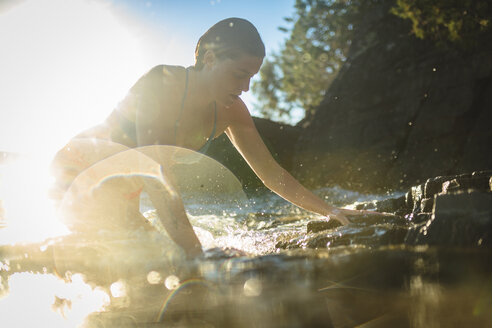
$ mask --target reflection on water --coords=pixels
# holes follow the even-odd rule
[[[191,191],[182,193],[195,230],[206,251],[203,259],[186,260],[183,253],[166,235],[146,195],[142,194],[141,210],[156,229],[152,231],[138,230],[121,235],[108,231],[99,233],[97,238],[83,233],[56,236],[40,241],[11,245],[9,240],[1,239],[0,254],[0,316],[3,327],[242,327],[492,327],[492,254],[485,249],[459,249],[395,245],[376,247],[356,244],[325,249],[276,250],[275,245],[279,238],[306,231],[307,222],[317,217],[297,209],[271,193],[260,193],[251,198],[225,202],[206,193],[201,202]],[[338,205],[352,205],[357,202],[385,196],[361,195],[338,188],[328,188],[316,191]],[[336,229],[337,234],[348,234],[358,229],[357,225]],[[20,209],[18,214],[28,213]]]
[[[26,156],[10,160],[0,161],[0,227],[5,228],[0,230],[0,244],[22,242],[42,241],[47,238],[66,234],[69,232],[64,225],[56,218],[53,203],[49,198],[47,193],[48,187],[52,181],[47,172],[48,163],[43,162],[36,158],[31,158]]]
[[[109,296],[100,288],[92,288],[83,281],[82,275],[74,274],[64,281],[51,274],[21,272],[10,275],[8,279],[8,296],[4,295],[5,298],[0,300],[0,319],[3,327],[75,327],[81,324],[90,313],[102,310],[109,304]]]

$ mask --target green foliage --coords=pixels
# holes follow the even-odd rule
[[[395,5],[391,10],[392,13],[404,19],[409,19],[412,23],[412,31],[418,38],[425,39],[430,39],[443,44],[451,42],[466,45],[472,44],[480,33],[490,27],[490,22],[492,6],[489,0],[397,0]]]
[[[294,16],[285,18],[288,27],[279,28],[290,35],[280,51],[268,57],[260,71],[260,79],[253,82],[252,89],[259,100],[258,108],[265,117],[281,120],[289,118],[292,108],[302,108],[308,114],[314,111],[323,98],[326,91],[343,64],[354,36],[362,28],[365,17],[374,7],[383,8],[384,12],[395,15],[403,19],[409,19],[412,23],[412,31],[417,37],[433,40],[438,43],[471,44],[481,32],[489,28],[492,6],[491,0],[296,0]]]
[[[267,117],[277,116],[279,118],[286,118],[294,107],[300,107],[307,111],[312,110],[320,103],[326,90],[344,61],[354,32],[354,23],[359,13],[360,6],[355,1],[345,0],[296,0],[294,17],[285,18],[286,22],[294,25],[288,28],[282,26],[280,30],[291,34],[279,53],[274,54],[264,63],[260,73],[260,80],[253,83],[253,90],[260,100],[260,111]]]

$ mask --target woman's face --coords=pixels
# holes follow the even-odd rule
[[[258,57],[245,54],[236,59],[231,59],[227,58],[220,60],[216,60],[210,69],[210,75],[211,79],[210,88],[212,95],[217,102],[226,106],[230,105],[238,99],[242,92],[245,92],[249,90],[250,79],[258,72],[262,63],[263,59]]]

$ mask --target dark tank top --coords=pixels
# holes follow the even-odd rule
[[[137,140],[136,125],[135,121],[128,118],[117,110],[116,111],[117,120],[120,127],[127,137],[129,138],[137,144]],[[185,69],[185,86],[183,94],[179,113],[176,121],[174,125],[174,136],[175,142],[178,126],[183,112],[184,106],[186,100],[188,89],[188,71],[189,70]],[[214,123],[213,128],[211,134],[204,145],[197,151],[203,154],[205,154],[210,146],[211,143],[214,138],[216,132],[217,116],[217,112],[216,103],[214,100]],[[157,71],[158,72],[163,72],[164,65],[160,65],[155,67],[147,74],[142,77],[137,83],[137,84],[146,78],[156,78],[151,75],[155,75]]]

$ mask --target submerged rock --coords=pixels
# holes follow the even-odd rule
[[[405,195],[397,198],[390,198],[379,201],[358,204],[356,209],[374,209],[380,212],[392,213],[394,215],[374,215],[348,216],[351,223],[347,226],[340,226],[337,221],[314,221],[308,222],[305,234],[289,234],[278,237],[276,247],[282,249],[311,248],[319,249],[339,246],[358,245],[370,247],[399,244],[420,245],[426,244],[442,246],[489,247],[492,243],[492,193],[490,187],[492,171],[482,171],[452,176],[441,176],[429,179],[425,183],[411,187]]]
[[[314,221],[308,222],[307,227],[307,233],[312,232],[316,232],[333,229],[338,227],[341,226],[341,222],[334,220],[331,220],[327,221]]]
[[[308,223],[306,228],[307,234],[300,233],[296,235],[291,234],[282,236],[277,239],[276,247],[282,249],[311,248],[315,249],[354,245],[373,247],[384,245],[402,244],[407,233],[407,221],[403,218],[398,216],[384,215],[366,215],[364,216],[348,216],[352,223],[346,226],[341,226],[338,222],[334,223],[331,221],[312,221]]]
[[[460,191],[455,193],[441,194],[436,196],[435,201],[435,206],[431,218],[417,229],[410,231],[406,239],[406,243],[411,244],[420,244],[473,247],[490,247],[492,244],[492,193],[488,192],[468,192]]]

